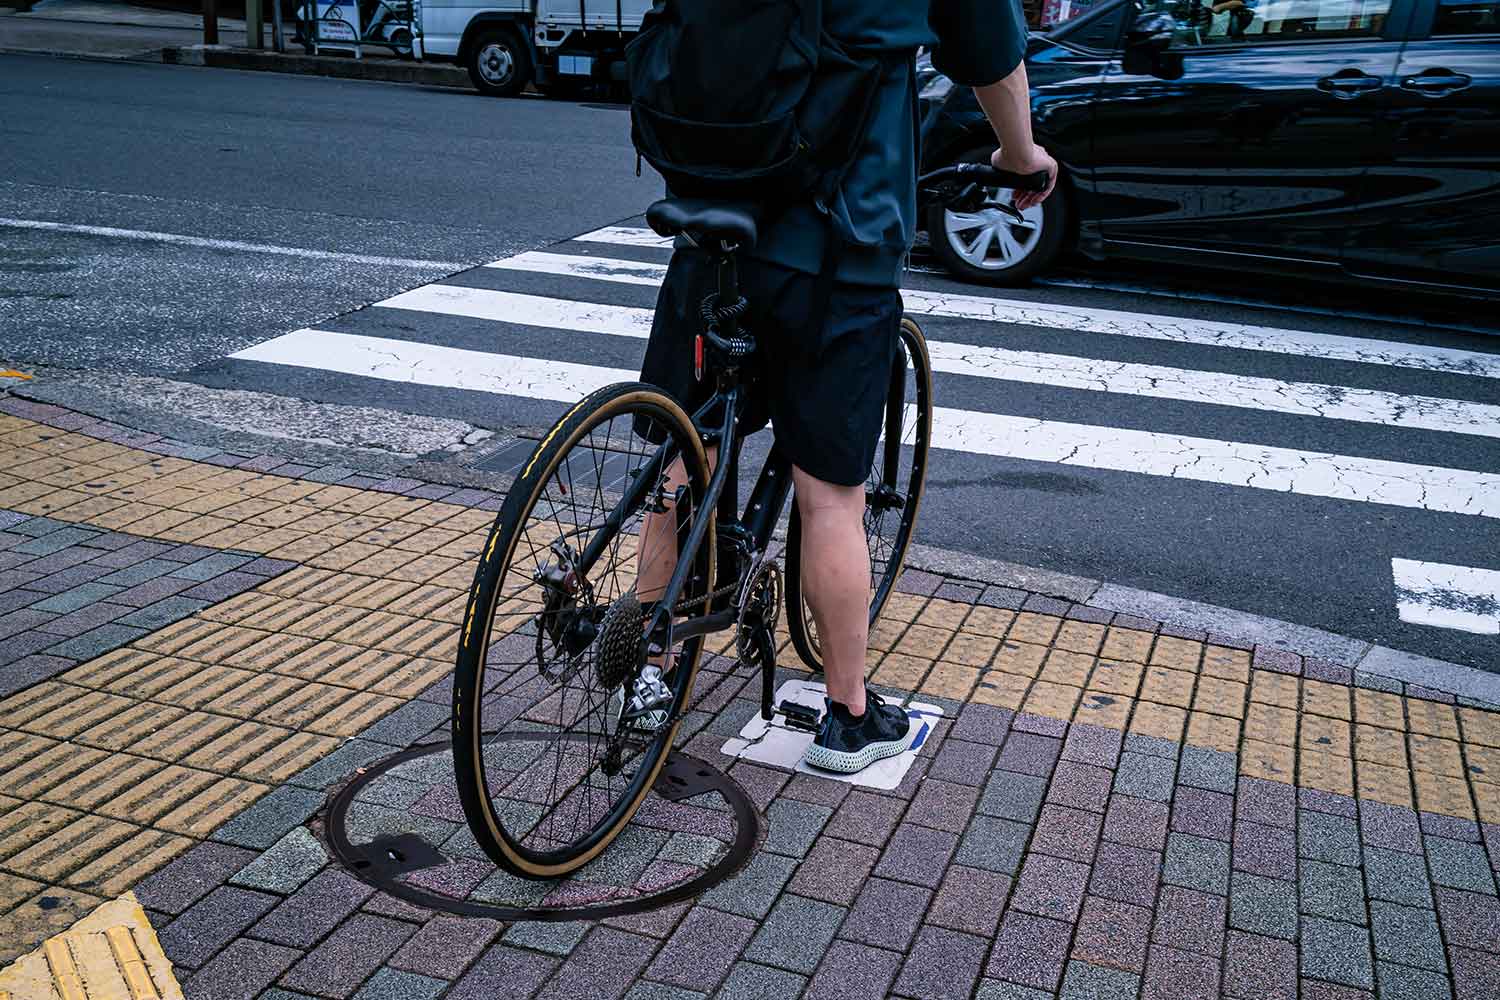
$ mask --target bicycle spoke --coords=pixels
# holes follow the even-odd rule
[[[640,667],[621,668],[601,642],[601,630],[617,627],[609,610],[635,591],[638,568],[670,556],[674,542],[680,548],[681,527],[645,534],[646,513],[663,496],[670,505],[674,493],[665,487],[668,467],[658,462],[654,481],[635,486],[660,449],[640,435],[629,411],[612,415],[578,435],[535,489],[531,511],[517,532],[491,620],[486,668],[496,679],[483,693],[481,731],[499,736],[519,736],[531,752],[507,756],[483,754],[498,780],[488,783],[494,812],[519,818],[505,829],[518,845],[534,852],[576,851],[621,802],[634,798],[637,774],[656,739],[626,733],[620,716]],[[639,498],[633,509],[616,510],[629,494]],[[581,557],[596,552],[586,567]],[[525,763],[513,770],[503,764]]]

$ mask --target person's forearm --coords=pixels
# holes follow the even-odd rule
[[[1024,62],[996,84],[974,88],[976,96],[997,137],[1001,147],[1007,150],[1029,150],[1033,144],[1029,83]]]

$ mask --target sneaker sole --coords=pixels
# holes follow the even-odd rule
[[[851,774],[860,771],[879,760],[899,755],[907,748],[908,738],[904,737],[898,741],[874,742],[855,752],[832,751],[813,742],[804,753],[803,761],[812,767],[833,772]]]

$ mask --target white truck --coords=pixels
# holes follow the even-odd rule
[[[645,14],[652,6],[650,0],[446,0],[420,0],[423,58],[454,61],[466,67],[476,88],[487,95],[506,96],[517,94],[532,82],[543,92],[562,91],[582,83],[624,80],[623,49],[639,31]]]

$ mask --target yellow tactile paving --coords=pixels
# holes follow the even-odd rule
[[[38,947],[0,970],[0,998],[8,995],[16,1000],[183,1000],[183,992],[145,914],[133,894],[127,893],[94,909],[63,932],[47,939]]]
[[[1062,620],[1053,616],[1043,615],[1030,612],[1021,612],[1016,616],[1008,634],[1012,640],[1049,646],[1058,633]]]
[[[1047,656],[1039,676],[1040,681],[1056,685],[1067,685],[1081,689],[1088,681],[1094,667],[1095,658],[1091,655],[1053,648]]]
[[[1196,672],[1200,667],[1203,649],[1203,644],[1170,636],[1161,636],[1156,640],[1151,657],[1151,663],[1176,669]]]
[[[1085,691],[1077,712],[1073,715],[1075,721],[1124,731],[1135,704],[1134,699],[1109,691],[1091,689]]]
[[[274,580],[0,702],[0,753],[11,798],[0,812],[0,900],[31,896],[43,873],[81,906],[179,852],[245,805],[449,673],[474,561],[493,515],[452,505],[164,458],[0,415],[0,506],[158,538],[236,548],[302,563]],[[1249,652],[1198,640],[897,592],[872,630],[869,663],[874,680],[894,687],[1239,752],[1242,773],[1466,817],[1500,814],[1500,718],[1494,713],[1253,669]],[[523,621],[521,606],[505,606],[501,620]],[[732,649],[733,637],[715,638],[709,648]],[[782,664],[795,665],[781,630]]]
[[[1142,664],[1099,659],[1091,675],[1089,685],[1091,689],[1106,693],[1132,697],[1140,690],[1144,669]]]
[[[1056,648],[1092,655],[1097,654],[1103,643],[1106,630],[1103,625],[1074,621],[1065,621],[1060,628],[1058,634],[1053,643]]]
[[[1186,738],[1189,743],[1228,752],[1236,751],[1240,743],[1241,729],[1239,721],[1232,717],[1204,712],[1195,711],[1190,713]]]
[[[1195,676],[1187,671],[1176,670],[1163,666],[1152,666],[1146,669],[1140,691],[1140,697],[1143,701],[1186,708],[1191,706]]]
[[[1000,640],[996,637],[979,634],[956,634],[943,653],[943,660],[971,667],[982,667],[989,664],[1000,647]]]
[[[1107,630],[1100,655],[1105,658],[1143,663],[1147,662],[1154,637],[1148,632],[1111,626]]]
[[[1297,678],[1266,671],[1259,671],[1254,674],[1251,686],[1251,701],[1294,710],[1298,708],[1299,683]]]
[[[1138,702],[1130,720],[1129,727],[1130,732],[1176,741],[1181,740],[1188,713],[1182,708],[1143,700]]]
[[[1005,640],[997,652],[992,665],[992,671],[1033,678],[1037,676],[1048,653],[1048,646],[1012,640]]]
[[[1348,758],[1331,753],[1304,749],[1298,755],[1299,771],[1297,783],[1301,786],[1344,795],[1354,795],[1353,775],[1353,762]]]
[[[1348,721],[1352,718],[1350,694],[1350,689],[1344,686],[1313,680],[1304,680],[1302,686],[1304,712]]]

